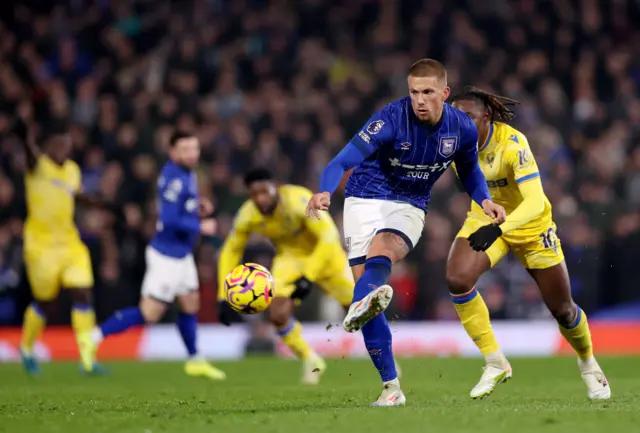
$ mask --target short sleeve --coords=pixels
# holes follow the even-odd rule
[[[540,176],[538,167],[534,157],[531,151],[526,137],[520,133],[510,135],[508,146],[505,151],[504,160],[510,166],[513,171],[514,178],[517,184],[520,184],[539,177]]]
[[[360,149],[363,153],[370,154],[384,145],[392,142],[395,137],[395,126],[392,112],[394,109],[392,105],[388,105],[374,114],[352,139],[350,142]]]

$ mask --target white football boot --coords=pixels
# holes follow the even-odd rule
[[[373,407],[385,407],[400,406],[406,404],[406,398],[400,387],[399,381],[397,378],[391,381],[383,383],[383,390],[379,398],[375,402],[370,405]]]
[[[312,353],[310,357],[302,362],[302,375],[301,382],[306,385],[317,385],[319,382],[321,377],[327,369],[327,365],[325,361],[316,353]]]
[[[389,305],[393,296],[393,289],[388,285],[383,285],[376,288],[361,300],[351,304],[343,323],[343,327],[346,331],[351,333],[359,331],[367,322],[385,311]]]
[[[579,370],[583,380],[587,386],[588,392],[588,397],[593,400],[608,400],[611,396],[611,388],[601,368],[593,356],[586,360],[578,359]]]
[[[479,381],[470,392],[470,398],[475,399],[482,398],[491,394],[497,385],[507,381],[512,377],[512,368],[507,360],[501,352],[495,353],[487,355],[487,363],[483,369],[483,373]]]

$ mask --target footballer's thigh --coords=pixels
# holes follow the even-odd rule
[[[295,290],[295,281],[302,276],[304,261],[303,257],[298,257],[291,255],[277,255],[273,260],[271,271],[274,281],[274,297],[268,311],[269,321],[278,328],[286,326],[293,314],[294,303],[291,297]]]
[[[61,276],[64,264],[64,255],[60,256],[60,251],[52,248],[38,248],[27,245],[25,247],[24,256],[26,272],[34,299],[39,303],[47,303],[54,300],[58,297],[61,286]]]
[[[553,316],[561,325],[568,326],[572,323],[576,316],[577,311],[571,295],[570,279],[560,241],[555,234],[555,226],[551,226],[542,231],[538,238],[518,248],[514,248],[514,252],[537,284],[544,302]]]
[[[450,250],[447,262],[446,275],[447,282],[450,293],[457,295],[464,294],[472,290],[481,275],[499,262],[509,251],[509,246],[502,238],[498,238],[491,247],[484,252],[477,252],[472,249],[467,238],[471,234],[486,223],[472,218],[468,218],[456,236]]]
[[[90,254],[86,245],[82,243],[78,243],[70,248],[64,258],[64,267],[61,273],[61,283],[63,288],[69,290],[72,299],[74,303],[88,305],[92,305],[92,289],[94,285],[94,279]]]
[[[150,246],[145,250],[146,270],[142,285],[140,307],[143,315],[147,323],[154,323],[160,320],[166,311],[168,307],[174,300],[183,284],[184,266],[184,260],[163,255]]]
[[[343,227],[349,265],[353,267],[364,265],[373,239],[378,231],[382,226],[384,218],[381,200],[356,198],[357,197],[349,197],[345,199],[343,215]]]
[[[408,203],[391,201],[381,201],[381,206],[383,218],[380,227],[376,232],[366,257],[384,256],[389,257],[394,264],[405,258],[408,253],[412,250],[419,240],[424,229],[425,219],[426,212]]]
[[[382,255],[390,258],[394,263],[403,259],[418,241],[424,228],[425,212],[407,203],[374,199],[366,199],[350,197],[345,200],[343,225],[350,266],[354,267],[363,264],[367,258]],[[358,277],[358,269],[354,269],[354,277]]]

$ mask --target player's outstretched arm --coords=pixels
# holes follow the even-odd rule
[[[32,170],[36,167],[38,159],[41,154],[39,149],[35,141],[33,134],[29,132],[29,129],[24,120],[17,116],[13,125],[12,131],[20,140],[24,147],[26,154],[28,170]]]
[[[322,172],[320,180],[319,193],[315,194],[310,200],[307,207],[307,217],[313,215],[319,219],[320,215],[319,211],[325,211],[329,208],[331,196],[338,186],[347,171],[358,166],[366,159],[373,154],[382,146],[391,141],[395,134],[392,117],[387,106],[373,116],[367,123],[336,156],[329,163]]]
[[[312,196],[307,205],[307,218],[313,214],[316,218],[320,219],[320,215],[319,211],[325,211],[329,209],[331,195],[337,188],[346,172],[360,164],[373,152],[363,147],[358,147],[352,140],[341,151],[325,168],[322,173],[319,186],[320,192]]]

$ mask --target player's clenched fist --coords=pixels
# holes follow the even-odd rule
[[[500,205],[496,204],[489,200],[484,200],[482,203],[482,208],[485,214],[493,219],[495,223],[502,224],[506,219],[506,212],[504,208]]]
[[[317,219],[321,218],[319,211],[328,211],[330,204],[330,192],[321,192],[313,195],[309,201],[307,206],[306,213],[307,217],[309,217],[313,214]]]

